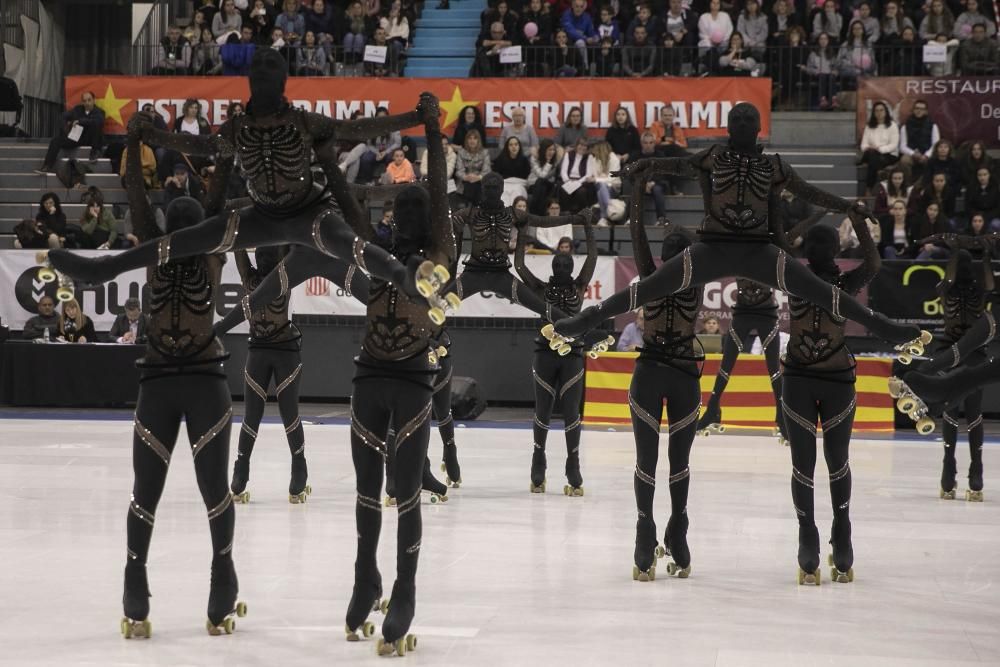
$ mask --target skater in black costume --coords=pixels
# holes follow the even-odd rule
[[[670,558],[668,573],[683,578],[689,576],[691,559],[686,537],[689,523],[686,510],[690,482],[689,455],[696,431],[695,424],[701,404],[700,379],[704,355],[699,345],[696,350],[695,324],[704,289],[698,286],[651,301],[643,306],[644,322],[642,343],[629,390],[629,401],[636,447],[636,463],[634,489],[638,516],[636,526],[633,580],[648,581],[655,579],[656,557],[664,555]],[[668,442],[669,475],[668,485],[671,501],[671,512],[665,532],[663,549],[658,547],[653,508],[661,422],[664,400],[669,423]],[[634,198],[630,223],[636,264],[640,277],[651,275],[656,269],[641,216],[641,199]],[[684,251],[694,241],[683,228],[667,225],[661,249],[661,259],[665,262]]]
[[[845,343],[845,319],[797,297],[790,297],[790,336],[783,362],[784,382],[782,404],[791,450],[792,466],[791,493],[799,525],[798,582],[820,585],[820,541],[814,517],[814,474],[816,462],[817,419],[823,428],[823,448],[828,470],[833,516],[830,543],[833,551],[829,559],[832,580],[846,583],[853,580],[853,553],[849,512],[852,479],[849,464],[849,446],[856,406],[856,361]],[[864,218],[853,213],[849,216],[863,252],[863,263],[854,269],[842,274],[835,261],[840,243],[836,230],[827,226],[815,226],[806,234],[804,245],[809,269],[818,277],[849,295],[856,295],[874,278],[881,266],[878,251]]]
[[[249,75],[251,98],[245,113],[227,120],[216,134],[207,137],[154,130],[150,117],[137,113],[130,122],[130,132],[140,132],[142,141],[192,155],[217,157],[215,179],[225,183],[237,157],[253,203],[250,207],[211,212],[203,223],[115,255],[89,259],[61,250],[49,253],[54,268],[85,283],[102,283],[125,271],[206,253],[216,254],[238,249],[290,243],[308,247],[353,263],[370,274],[394,282],[410,297],[419,297],[416,285],[417,264],[407,267],[370,241],[373,232],[336,163],[336,142],[340,140],[362,140],[416,125],[438,111],[437,99],[425,92],[415,111],[401,115],[340,121],[291,107],[284,96],[288,68],[285,59],[271,48],[256,51]],[[314,181],[310,166],[314,152],[327,180],[325,189]]]
[[[351,448],[357,479],[356,511],[358,540],[354,590],[346,615],[347,638],[352,641],[371,634],[375,628],[365,620],[383,593],[376,555],[381,525],[381,494],[389,428],[394,431],[395,490],[398,494],[397,573],[377,649],[380,654],[402,653],[415,648],[416,638],[407,634],[415,612],[415,579],[422,532],[420,503],[421,483],[426,464],[434,379],[440,369],[432,340],[437,327],[431,323],[426,309],[408,302],[392,284],[375,278],[371,282],[364,341],[356,365],[351,411],[352,421]],[[426,126],[430,193],[417,185],[405,189],[394,199],[393,252],[399,258],[424,257],[447,266],[455,260],[455,242],[446,197],[446,165],[437,114],[428,114]]]
[[[231,633],[234,626],[233,615],[243,616],[246,606],[237,602],[238,583],[233,562],[234,511],[227,477],[232,407],[223,362],[229,356],[212,330],[213,292],[219,282],[225,255],[215,254],[168,261],[146,271],[150,292],[147,354],[139,361],[140,385],[134,420],[133,456],[134,484],[127,519],[127,555],[121,628],[125,637],[149,636],[149,595],[146,566],[156,511],[182,419],[186,422],[199,489],[207,509],[213,549],[207,628],[210,634]],[[148,241],[161,235],[142,181],[138,135],[130,135],[126,183],[133,225],[140,240]],[[172,202],[166,212],[168,233],[197,224],[205,217],[203,207],[194,199],[183,197]],[[221,198],[220,188],[212,193],[211,203]]]
[[[736,302],[732,310],[733,316],[730,328],[723,342],[723,354],[716,380],[705,411],[697,423],[697,431],[707,434],[713,431],[722,432],[721,399],[730,379],[730,375],[740,354],[749,350],[755,337],[760,339],[775,400],[776,410],[775,422],[782,442],[787,439],[780,406],[781,388],[780,348],[778,308],[773,289],[749,280],[738,279]]]
[[[764,155],[756,143],[761,121],[755,106],[740,102],[730,112],[728,121],[729,143],[725,146],[715,146],[692,157],[640,159],[626,166],[623,175],[631,178],[640,173],[649,180],[663,174],[699,178],[707,212],[699,233],[702,239],[637,283],[573,317],[557,322],[554,330],[563,337],[576,337],[611,317],[633,310],[652,300],[728,275],[743,277],[805,299],[839,316],[861,323],[874,334],[918,354],[931,336],[911,325],[895,323],[821,280],[797,261],[789,261],[778,219],[772,213],[782,189],[786,189],[810,204],[838,212],[854,211],[858,215],[866,215],[864,206],[833,196],[801,180],[789,164],[776,155]]]
[[[567,452],[565,471],[568,484],[564,486],[564,494],[570,496],[583,496],[584,492],[579,457],[581,422],[581,404],[584,386],[584,343],[575,341],[568,353],[562,354],[550,347],[549,340],[540,335],[536,338],[532,372],[534,380],[535,410],[533,429],[534,442],[532,455],[529,490],[533,493],[545,493],[546,443],[554,404],[559,401],[563,418]],[[589,217],[585,222],[587,257],[579,274],[573,278],[574,259],[571,255],[557,254],[552,257],[553,276],[547,281],[541,280],[528,269],[524,262],[526,235],[520,235],[515,254],[515,268],[525,287],[545,304],[544,320],[549,323],[557,319],[556,313],[578,313],[597,264],[597,249]]]

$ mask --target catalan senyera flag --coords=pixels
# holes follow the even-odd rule
[[[631,425],[628,394],[637,353],[616,352],[603,354],[597,359],[587,359],[587,366],[583,423],[587,425]],[[768,429],[774,429],[774,399],[766,366],[763,356],[741,354],[738,360],[722,399],[723,423],[728,426]],[[888,392],[888,378],[891,374],[892,359],[865,357],[857,357],[857,410],[854,423],[854,431],[894,431],[894,416],[893,401]],[[713,387],[721,359],[721,354],[708,354],[705,361],[701,381],[702,403],[706,404]],[[661,422],[666,428],[667,420],[665,409]]]

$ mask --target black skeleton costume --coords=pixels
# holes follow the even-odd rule
[[[814,475],[816,460],[817,420],[823,428],[823,449],[828,469],[833,515],[831,534],[831,578],[843,582],[853,580],[853,553],[849,512],[851,493],[851,473],[849,463],[849,445],[856,407],[855,360],[845,343],[845,319],[797,297],[790,298],[790,336],[783,362],[784,382],[782,404],[792,457],[791,493],[799,525],[799,582],[819,583],[820,543],[814,516]],[[837,233],[832,227],[819,226],[810,230],[805,239],[805,252],[811,270],[820,278],[852,296],[858,294],[876,275],[881,265],[876,245],[863,218],[852,215],[851,220],[864,254],[862,265],[842,274],[834,259],[839,249]]]
[[[579,462],[581,419],[581,404],[584,386],[584,345],[582,341],[573,344],[569,353],[563,356],[550,348],[549,341],[541,335],[536,338],[532,372],[534,380],[535,410],[533,429],[534,442],[531,465],[531,492],[545,492],[546,453],[545,448],[554,404],[559,401],[563,418],[567,452],[565,470],[568,486],[563,490],[569,495],[583,495],[583,483]],[[596,268],[597,251],[590,219],[585,219],[587,258],[577,277],[573,278],[573,256],[558,253],[552,257],[553,276],[547,281],[540,280],[525,266],[525,237],[521,234],[515,253],[515,268],[524,285],[546,304],[543,316],[546,322],[552,322],[562,313],[570,314],[579,312],[586,292]]]

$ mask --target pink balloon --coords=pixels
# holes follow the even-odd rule
[[[861,66],[863,70],[869,70],[872,64],[872,59],[869,53],[864,53],[861,57]]]
[[[715,44],[719,44],[723,41],[724,37],[723,32],[721,28],[714,28],[711,33],[710,36],[711,41]]]
[[[968,24],[963,24],[961,27],[961,32],[962,36],[967,38],[971,36],[972,26]]]
[[[822,8],[825,4],[825,0],[816,0],[815,5],[818,8]]]
[[[533,22],[530,22],[524,25],[523,31],[525,38],[531,39],[535,37],[538,33],[538,28],[537,24]]]

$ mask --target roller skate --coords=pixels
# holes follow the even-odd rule
[[[425,458],[422,482],[422,489],[430,494],[430,504],[447,503],[448,499],[447,495],[448,487],[435,478],[431,472],[431,468],[429,459]]]
[[[375,632],[375,625],[366,619],[370,613],[378,612],[385,613],[389,600],[382,600],[382,588],[381,577],[376,568],[374,575],[367,577],[362,577],[356,574],[352,595],[346,615],[345,626],[346,641],[355,642],[370,638]]]
[[[957,476],[957,466],[954,453],[954,448],[950,447],[945,447],[945,454],[943,459],[939,497],[942,499],[954,500],[956,498]]]
[[[238,582],[231,556],[212,559],[211,582],[206,625],[207,632],[214,637],[223,634],[232,634],[236,627],[235,616],[243,618],[247,612],[246,603],[237,601],[238,593]]]
[[[592,359],[597,359],[602,354],[608,351],[615,342],[614,336],[607,336],[607,337],[595,343],[587,353],[588,356]]]
[[[896,399],[896,408],[908,415],[916,424],[916,431],[922,435],[928,435],[934,430],[935,426],[933,419],[928,415],[929,409],[926,403],[902,380],[892,376],[889,380],[889,390],[890,396]]]
[[[634,564],[632,570],[632,577],[634,581],[647,582],[655,580],[656,570],[656,562],[662,553],[662,549],[656,544],[656,529],[655,524],[651,519],[641,517],[637,520],[634,559]]]
[[[377,654],[381,656],[390,656],[396,654],[403,657],[409,651],[415,650],[417,646],[417,636],[408,633],[415,611],[415,583],[404,583],[397,580],[394,585],[386,616],[382,626],[383,637],[378,639],[376,645]]]
[[[457,445],[452,441],[451,443],[444,443],[442,458],[441,471],[446,472],[445,483],[448,487],[459,488],[461,484],[461,470],[457,458]]]
[[[130,560],[126,565],[124,581],[123,603],[124,615],[120,622],[120,628],[122,635],[125,639],[151,637],[151,624],[148,619],[149,609],[149,594],[146,568],[145,564]]]
[[[968,477],[969,487],[966,492],[965,499],[969,502],[984,502],[983,483],[983,466],[982,461],[974,458],[970,464]]]
[[[851,539],[851,525],[849,519],[845,518],[839,520],[835,518],[832,525],[830,544],[832,548],[832,553],[828,555],[828,564],[831,568],[830,573],[831,581],[839,583],[849,583],[854,581],[853,561],[854,557]]]
[[[914,358],[923,355],[926,346],[932,342],[933,338],[931,334],[925,330],[921,330],[918,337],[908,342],[895,345],[894,349],[900,352],[898,359],[901,364],[906,365],[911,364]]]
[[[689,522],[686,514],[672,515],[668,522],[665,534],[662,555],[670,559],[667,565],[667,574],[681,578],[689,578],[691,571],[691,557],[686,538]]]
[[[799,585],[821,585],[819,532],[814,524],[808,527],[799,525],[799,531],[798,570],[797,579]]]
[[[572,497],[579,497],[584,495],[583,482],[579,464],[579,453],[568,454],[565,467],[565,472],[568,483],[563,487],[564,495]]]
[[[570,352],[571,348],[570,344],[574,339],[569,337],[565,337],[555,332],[553,324],[546,324],[541,330],[542,336],[548,340],[550,349],[557,352],[561,356],[565,356]]]
[[[436,265],[430,261],[424,261],[418,268],[417,273],[416,288],[420,295],[425,298],[431,307],[427,314],[435,326],[441,326],[446,321],[446,310],[457,310],[462,300],[453,292],[449,292],[442,298],[439,293],[450,278],[450,273],[444,265]]]
[[[250,497],[250,493],[246,489],[249,479],[249,457],[242,454],[238,454],[234,466],[233,476],[231,484],[231,491],[233,495],[233,502],[241,504],[248,504]]]
[[[530,480],[529,489],[531,493],[546,493],[546,470],[547,466],[545,450],[536,444],[534,447],[531,465]]]
[[[59,302],[65,302],[74,298],[75,294],[75,285],[73,280],[67,275],[54,269],[49,257],[49,251],[38,251],[35,256],[36,263],[43,266],[37,271],[37,276],[40,281],[47,284],[58,280],[58,287],[56,293],[56,297]]]
[[[289,486],[289,502],[293,504],[298,504],[305,503],[308,496],[311,495],[312,490],[311,486],[306,483],[308,475],[307,463],[303,453],[298,455],[293,455],[291,470],[291,476]]]
[[[721,422],[721,409],[719,405],[711,401],[700,418],[696,426],[696,433],[705,436],[710,435],[714,433],[721,434],[725,433],[725,427]]]

